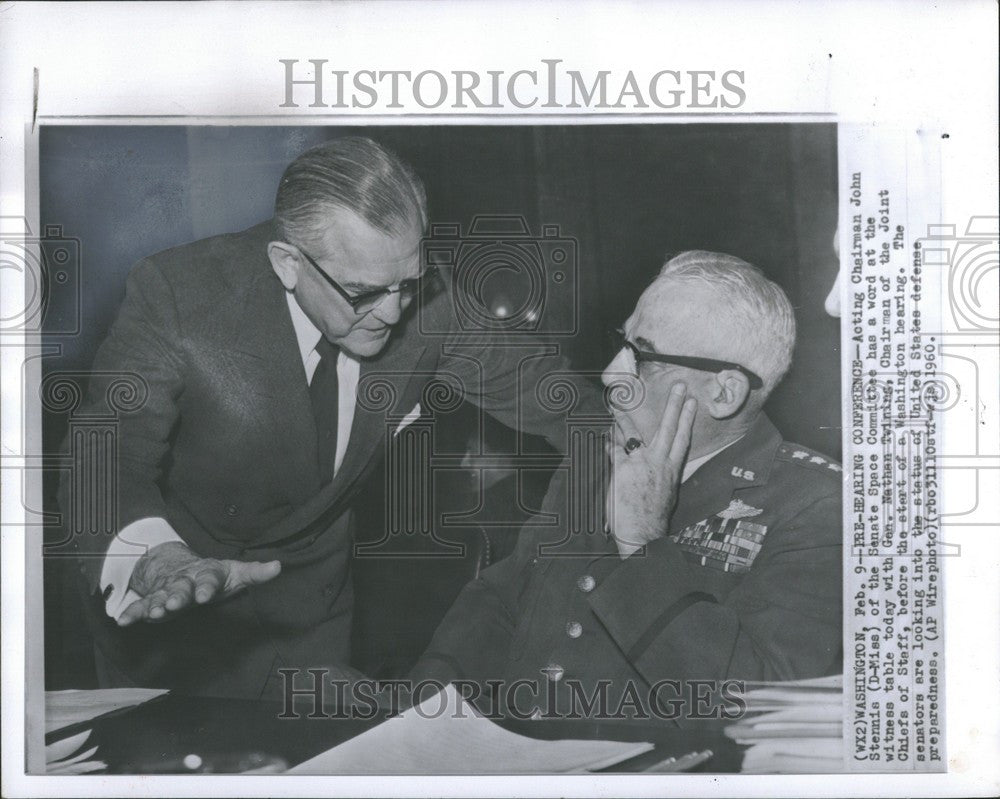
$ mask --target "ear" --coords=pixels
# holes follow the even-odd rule
[[[716,374],[710,385],[711,396],[707,404],[707,408],[711,416],[716,419],[724,419],[733,416],[743,408],[750,393],[749,379],[741,372],[737,370],[725,370]]]
[[[299,272],[301,264],[298,252],[290,245],[284,242],[273,241],[268,244],[267,251],[268,257],[274,271],[286,290],[293,291],[297,285]]]

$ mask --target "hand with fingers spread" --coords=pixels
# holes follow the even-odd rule
[[[127,626],[140,621],[163,621],[195,604],[199,605],[228,597],[248,587],[270,581],[281,572],[280,561],[260,562],[248,562],[202,558],[183,543],[169,542],[151,548],[136,564],[129,587],[141,597],[128,606],[119,618],[118,625]]]
[[[642,546],[662,536],[667,532],[670,517],[675,506],[686,455],[690,442],[697,404],[693,397],[686,397],[686,387],[680,382],[672,386],[660,424],[651,441],[644,443],[636,436],[616,436],[612,447],[613,475],[608,491],[609,523],[622,557],[626,557]]]

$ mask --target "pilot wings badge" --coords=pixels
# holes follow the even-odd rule
[[[755,517],[762,513],[764,509],[755,508],[739,499],[733,499],[727,508],[716,514],[723,519],[738,519]]]

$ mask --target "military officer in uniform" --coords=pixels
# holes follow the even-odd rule
[[[457,599],[412,675],[415,679],[466,680],[477,686],[492,682],[491,695],[518,716],[604,712],[615,718],[635,713],[671,717],[707,711],[692,700],[691,681],[709,681],[697,694],[716,692],[725,680],[790,680],[839,672],[841,644],[841,467],[830,458],[785,440],[761,410],[766,398],[790,366],[795,337],[794,315],[785,293],[753,266],[730,255],[692,250],[668,260],[622,329],[621,348],[604,374],[606,384],[629,375],[643,401],[613,411],[615,423],[609,447],[613,474],[606,491],[606,535],[570,534],[540,520],[525,526],[513,556],[482,573]],[[569,472],[562,469],[553,482],[544,510],[566,517]]]

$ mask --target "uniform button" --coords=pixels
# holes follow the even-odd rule
[[[583,630],[581,622],[571,621],[566,626],[566,633],[571,638],[579,638],[582,634]]]
[[[577,582],[578,587],[581,591],[586,593],[592,591],[596,586],[596,581],[594,577],[590,575],[582,575]]]
[[[236,516],[238,512],[238,506],[235,504],[229,504],[226,508],[226,514],[230,516]]]
[[[561,680],[565,672],[564,668],[558,664],[549,664],[544,671],[551,682],[557,682]]]
[[[531,560],[531,564],[533,565],[537,565],[538,561],[538,557],[533,557]]]
[[[530,720],[538,720],[542,718],[542,713],[539,708],[535,708],[530,715]]]

